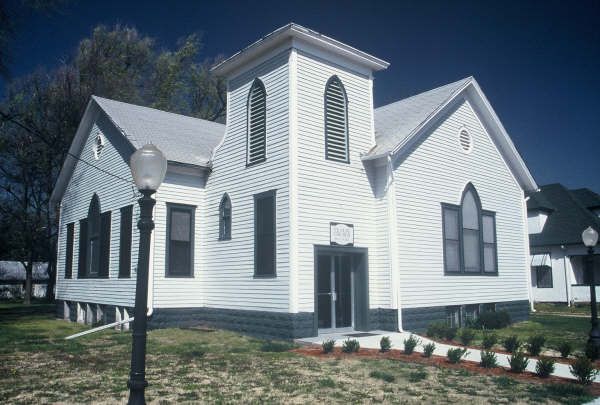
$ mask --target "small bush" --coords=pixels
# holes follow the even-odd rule
[[[420,343],[420,339],[419,339],[415,336],[411,334],[409,338],[404,340],[404,353],[408,355],[409,355],[413,353],[416,346]]]
[[[457,328],[451,327],[447,327],[444,331],[444,335],[443,337],[447,340],[451,341],[452,340],[456,337],[457,332]]]
[[[518,350],[521,344],[517,336],[513,334],[513,336],[506,337],[503,342],[504,347],[507,352],[512,353]]]
[[[493,368],[498,366],[496,353],[495,353],[491,351],[482,351],[481,354],[481,358],[480,365],[485,368]]]
[[[440,338],[444,337],[445,333],[445,329],[447,328],[446,324],[442,322],[434,322],[430,324],[429,325],[427,329],[426,334],[428,337],[436,338]]]
[[[511,371],[517,373],[522,373],[526,368],[529,362],[529,358],[526,357],[522,351],[516,351],[508,359]]]
[[[588,342],[585,347],[585,354],[590,360],[594,361],[600,358],[600,352],[599,348],[595,345],[589,342]]]
[[[422,369],[421,369],[414,371],[409,374],[408,377],[409,382],[418,382],[423,380],[427,378],[428,374],[426,370]]]
[[[538,360],[536,367],[536,374],[542,378],[546,378],[550,376],[554,372],[555,368],[555,360],[547,357],[543,357]]]
[[[496,344],[498,339],[496,335],[492,333],[488,332],[484,332],[482,342],[482,347],[487,350],[488,350],[492,349],[495,344]]]
[[[326,339],[322,344],[322,349],[324,353],[329,353],[333,352],[335,344],[335,340],[333,339]]]
[[[573,348],[571,343],[567,341],[564,341],[559,344],[557,348],[562,358],[568,358],[568,357],[572,352]]]
[[[283,352],[288,351],[294,348],[294,344],[287,342],[267,341],[262,344],[262,345],[260,349],[262,352]]]
[[[389,373],[383,371],[377,370],[372,370],[369,375],[370,377],[382,380],[386,382],[390,382],[390,383],[395,381],[395,376]]]
[[[535,336],[530,336],[527,341],[527,348],[530,355],[534,356],[538,356],[541,352],[545,342],[545,337],[542,335],[533,335]]]
[[[391,348],[392,347],[391,340],[388,336],[383,336],[380,341],[380,351],[383,352],[388,352]]]
[[[460,342],[461,342],[463,346],[467,346],[473,341],[475,337],[475,333],[473,329],[468,328],[464,328],[460,330],[459,336]]]
[[[319,386],[325,388],[335,388],[335,383],[330,377],[326,377],[326,378],[319,380],[318,383]]]
[[[431,357],[436,347],[435,343],[431,342],[432,343],[425,344],[423,347],[423,356],[426,357]]]
[[[486,329],[498,329],[503,328],[511,324],[510,314],[506,311],[500,311],[496,312],[492,311],[481,312],[476,323],[479,328]]]
[[[574,363],[570,366],[570,370],[572,374],[576,377],[579,383],[587,385],[591,384],[599,371],[595,369],[592,362],[588,357],[584,356],[578,356]]]
[[[453,364],[457,364],[461,361],[463,356],[467,353],[467,349],[463,348],[449,348],[447,352],[447,357],[449,362]]]
[[[343,353],[349,353],[358,352],[360,348],[360,345],[357,339],[348,339],[343,342],[342,349]]]

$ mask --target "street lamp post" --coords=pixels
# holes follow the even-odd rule
[[[600,331],[598,327],[597,301],[596,298],[596,287],[595,274],[593,266],[594,258],[593,259],[594,248],[598,241],[598,232],[591,227],[587,227],[582,233],[582,239],[584,244],[588,249],[586,260],[586,267],[585,271],[587,271],[589,275],[590,288],[591,322],[592,327],[589,334],[588,342],[594,345],[595,347],[600,348]]]
[[[140,218],[138,222],[138,228],[140,233],[134,315],[132,338],[131,371],[128,386],[130,393],[128,404],[137,405],[145,404],[144,390],[148,384],[145,378],[145,367],[147,324],[147,308],[148,274],[151,234],[154,227],[152,216],[155,200],[151,197],[156,191],[164,179],[167,167],[167,161],[163,153],[155,145],[147,144],[133,154],[130,160],[130,168],[135,183],[142,196],[138,201],[140,208]]]

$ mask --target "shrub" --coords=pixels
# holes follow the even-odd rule
[[[345,353],[349,353],[358,352],[360,348],[360,345],[357,339],[349,339],[348,337],[348,339],[344,341],[342,347],[342,351]]]
[[[522,373],[526,368],[529,362],[529,358],[526,357],[522,351],[517,350],[513,355],[508,358],[509,363],[511,371],[517,373]]]
[[[481,354],[481,358],[480,365],[485,368],[493,368],[498,366],[496,353],[495,353],[491,351],[482,351]]]
[[[265,341],[262,345],[260,349],[263,352],[283,352],[288,351],[294,348],[294,344],[287,342],[269,341]]]
[[[394,382],[395,380],[395,376],[389,373],[382,371],[376,370],[372,370],[369,375],[370,377],[382,380],[386,382]]]
[[[538,356],[541,352],[542,349],[545,342],[545,337],[542,335],[533,335],[535,336],[530,336],[527,341],[527,346],[529,354],[533,356]]]
[[[383,336],[380,341],[380,351],[383,352],[388,352],[391,348],[392,347],[391,340],[388,336]]]
[[[404,353],[408,355],[409,355],[413,353],[416,346],[420,343],[420,339],[419,339],[415,336],[411,334],[409,338],[404,340]]]
[[[477,326],[483,329],[498,329],[503,328],[511,324],[510,314],[506,311],[500,311],[496,312],[490,311],[486,311],[479,314],[477,322]]]
[[[589,359],[593,361],[597,360],[600,356],[600,352],[599,348],[595,345],[589,342],[588,342],[585,347],[585,354]]]
[[[559,344],[557,348],[562,358],[567,358],[571,353],[573,349],[572,345],[569,341],[564,341]]]
[[[420,369],[410,373],[408,376],[408,381],[411,382],[418,382],[423,380],[427,378],[428,374],[426,370],[422,369]]]
[[[517,336],[513,334],[513,336],[506,337],[503,342],[504,347],[507,352],[512,353],[518,350],[520,346],[520,342]]]
[[[333,352],[335,344],[335,340],[333,339],[326,339],[322,344],[322,348],[324,353],[329,353]]]
[[[430,324],[429,325],[427,329],[426,333],[427,337],[440,338],[444,337],[445,333],[445,329],[447,329],[446,323],[442,322],[434,322]]]
[[[467,346],[473,341],[475,337],[475,333],[473,329],[467,328],[462,328],[459,334],[460,343],[461,342],[463,346]]]
[[[555,368],[555,360],[547,357],[543,357],[538,360],[536,367],[536,374],[542,378],[546,378],[550,376],[554,372]]]
[[[447,352],[447,357],[449,362],[453,364],[459,363],[462,359],[463,356],[467,353],[467,349],[463,348],[449,348]]]
[[[451,327],[446,327],[446,328],[444,331],[444,338],[447,340],[453,340],[456,336],[457,332],[457,328]]]
[[[599,371],[595,369],[592,362],[588,357],[584,356],[578,356],[574,363],[570,366],[570,370],[572,374],[576,377],[579,383],[587,385],[591,384]]]
[[[423,356],[426,357],[431,357],[436,347],[435,343],[431,342],[432,343],[425,344],[423,347]]]
[[[497,335],[494,334],[489,332],[484,332],[482,341],[482,345],[484,349],[489,350],[497,343]]]

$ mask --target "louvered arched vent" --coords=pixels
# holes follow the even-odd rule
[[[347,98],[343,84],[337,76],[332,76],[327,83],[325,91],[325,126],[326,148],[326,159],[344,162],[349,162],[348,134],[347,115]]]
[[[255,79],[251,87],[248,100],[248,109],[247,160],[248,165],[259,163],[266,160],[266,93],[264,85],[259,79]]]

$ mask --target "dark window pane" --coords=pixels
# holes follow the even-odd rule
[[[464,242],[463,250],[465,270],[467,272],[479,272],[481,263],[480,260],[480,246],[479,231],[467,229],[463,229],[463,244]]]
[[[276,260],[276,255],[275,215],[275,195],[269,195],[256,197],[255,202],[255,274],[262,276],[275,276],[276,272],[275,266]]]
[[[484,272],[496,272],[496,249],[495,245],[491,244],[484,244]]]
[[[109,278],[110,254],[111,228],[111,211],[101,213],[100,256],[99,261],[98,274],[100,277]]]
[[[121,209],[120,236],[119,272],[119,277],[130,277],[131,271],[131,260],[132,238],[132,224],[133,206],[128,206]]]
[[[87,256],[88,232],[87,219],[81,219],[79,226],[79,241],[78,264],[78,278],[84,278],[86,274]]]
[[[536,272],[536,282],[538,288],[553,288],[552,273],[552,268],[548,266],[537,266],[533,268],[535,268]]]
[[[168,231],[169,238],[168,245],[168,261],[167,276],[190,276],[193,274],[192,267],[193,247],[192,243],[193,233],[193,223],[194,219],[193,212],[193,208],[183,207],[169,207],[169,219],[168,224],[170,228]]]
[[[446,240],[445,243],[445,250],[444,248],[445,257],[446,271],[453,272],[460,272],[460,260],[459,241],[450,240]]]
[[[189,242],[174,241],[172,240],[170,244],[169,261],[169,274],[174,275],[185,276],[190,275],[191,262],[190,261],[191,257],[190,248],[191,246]]]
[[[494,217],[490,215],[483,215],[482,219],[483,229],[483,243],[495,243],[495,228]]]
[[[462,216],[463,228],[478,230],[479,228],[479,213],[478,206],[472,191],[468,191],[465,195],[462,204]]]
[[[72,278],[73,253],[74,235],[74,223],[69,223],[66,228],[67,232],[66,242],[65,261],[65,278]]]
[[[459,238],[458,211],[454,209],[450,209],[446,208],[444,211],[444,234],[445,238],[449,239],[458,240]]]

